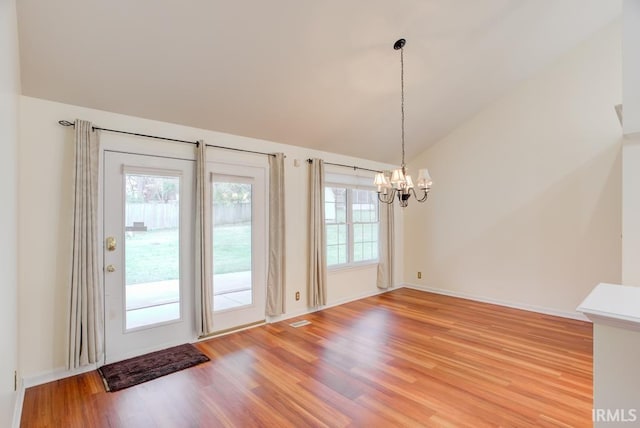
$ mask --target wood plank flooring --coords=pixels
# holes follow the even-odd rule
[[[297,329],[289,326],[293,319],[197,343],[198,348],[210,356],[210,362],[115,393],[106,393],[96,371],[28,389],[25,395],[21,427],[324,427],[389,427],[393,426],[474,427],[591,427],[592,389],[592,329],[591,324],[407,289],[400,289],[301,317],[313,323]]]

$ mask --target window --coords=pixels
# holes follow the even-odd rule
[[[327,247],[327,265],[332,266],[353,264],[367,262],[378,261],[378,235],[379,227],[377,195],[375,191],[352,188],[345,186],[327,186],[325,190],[325,220]]]

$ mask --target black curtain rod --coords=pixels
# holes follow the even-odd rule
[[[358,169],[361,170],[373,172],[377,173],[381,173],[382,171],[365,168],[354,166],[342,164],[326,162],[324,162],[325,165],[329,165],[342,167],[349,168],[356,170]],[[307,162],[310,163],[312,162],[312,159],[307,159]]]
[[[92,126],[92,130],[98,130],[143,137],[161,140],[177,142],[197,145],[200,143],[197,141],[193,141],[177,139],[170,138],[138,133],[131,132],[111,129]],[[216,145],[206,144],[207,147],[217,148],[235,151],[244,152],[263,155],[271,156],[275,156],[275,154],[256,151],[249,150]],[[65,120],[61,120],[57,122],[63,126],[70,126],[75,127],[75,123]]]

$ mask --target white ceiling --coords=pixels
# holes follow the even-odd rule
[[[487,104],[616,18],[621,12],[621,0],[242,0],[232,1],[210,0],[18,0],[18,11],[23,95],[126,114],[393,163],[400,162],[400,59],[392,44],[400,37],[406,38],[405,64],[407,159],[427,148]]]

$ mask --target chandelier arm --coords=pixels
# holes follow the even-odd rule
[[[414,193],[414,197],[416,198],[417,202],[425,202],[428,198],[428,194],[429,194],[428,190],[423,190],[424,192],[424,196],[421,198],[419,200],[415,193],[415,190]]]
[[[428,196],[428,192],[427,190],[423,190],[424,192],[424,196],[423,194],[422,198],[418,198],[418,197],[414,189],[412,188],[411,187],[408,191],[408,193],[412,193],[417,202],[424,202],[427,200]]]
[[[395,198],[395,194],[392,190],[392,193],[390,193],[390,197],[389,198],[389,194],[385,197],[384,198],[382,192],[378,192],[378,200],[383,203],[387,204],[391,204],[394,202]]]

